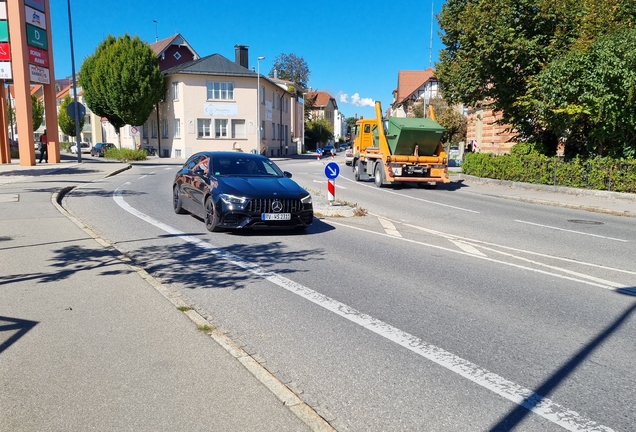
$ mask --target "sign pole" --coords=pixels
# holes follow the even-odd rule
[[[329,179],[328,182],[328,200],[330,205],[332,205],[335,200],[335,179]]]

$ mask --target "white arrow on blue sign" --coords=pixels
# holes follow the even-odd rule
[[[339,175],[340,169],[338,164],[334,162],[329,162],[325,167],[325,174],[328,179],[334,179],[338,177]]]

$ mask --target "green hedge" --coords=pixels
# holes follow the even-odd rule
[[[113,159],[121,161],[132,161],[147,160],[147,153],[143,150],[136,150],[124,148],[120,149],[116,148],[112,148],[105,151],[104,157],[108,159]]]
[[[468,175],[495,179],[529,183],[621,192],[636,193],[636,159],[613,159],[605,157],[583,160],[578,158],[565,162],[556,157],[548,157],[534,151],[526,146],[515,151],[511,151],[510,155],[495,156],[488,153],[471,153],[464,155],[464,160],[462,164],[462,172]]]

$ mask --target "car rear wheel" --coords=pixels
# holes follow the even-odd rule
[[[173,208],[175,213],[180,214],[184,214],[187,212],[183,209],[180,191],[178,184],[173,187]]]
[[[217,232],[221,229],[217,226],[219,221],[218,213],[215,210],[213,200],[211,197],[208,197],[205,202],[205,218],[204,218],[206,229],[211,232]]]

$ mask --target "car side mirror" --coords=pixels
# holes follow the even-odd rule
[[[284,171],[283,173],[286,178],[292,178],[292,173],[287,171]]]

